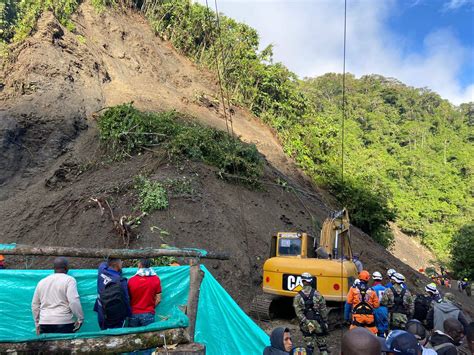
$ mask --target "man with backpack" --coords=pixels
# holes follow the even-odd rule
[[[358,285],[350,289],[347,298],[347,303],[351,305],[352,309],[352,317],[350,329],[353,329],[357,327],[364,327],[376,335],[377,333],[377,328],[375,324],[374,309],[379,308],[379,301],[375,291],[368,286],[368,282],[370,278],[369,272],[365,270],[361,270],[358,277],[360,281]]]
[[[394,284],[390,287],[386,289],[382,298],[381,304],[388,308],[390,316],[390,329],[405,329],[405,327],[407,320],[412,318],[414,311],[414,303],[410,292],[404,284],[405,278],[401,273],[395,273],[392,278]]]
[[[102,262],[98,269],[98,277],[97,284],[98,296],[93,310],[98,313],[98,320],[100,328],[103,330],[111,328],[120,328],[124,326],[126,318],[131,316],[131,311],[127,283],[127,279],[122,276],[122,260],[115,258],[109,258],[107,262]]]
[[[388,332],[388,311],[387,307],[380,305],[379,307],[374,309],[374,313],[375,321],[378,332],[377,336],[384,337]],[[374,290],[376,294],[379,301],[380,302],[382,298],[386,288],[382,284],[383,277],[381,273],[376,271],[372,274],[372,278],[374,282],[371,288]]]
[[[438,290],[435,283],[431,283],[425,286],[425,293],[417,295],[414,302],[414,314],[413,318],[418,320],[426,326],[426,321],[428,313],[431,307],[433,302],[440,302],[441,298]]]
[[[303,284],[303,289],[294,297],[293,304],[297,318],[300,322],[300,328],[303,334],[304,341],[311,352],[317,346],[321,355],[327,355],[328,353],[327,343],[328,327],[328,314],[326,306],[326,302],[324,298],[312,285],[313,278],[311,274],[305,272],[301,276]]]

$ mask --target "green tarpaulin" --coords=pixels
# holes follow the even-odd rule
[[[146,327],[114,329],[99,331],[96,314],[92,309],[96,298],[97,270],[70,270],[69,274],[76,278],[82,305],[85,315],[85,322],[79,333],[73,334],[36,336],[31,311],[31,302],[37,282],[53,272],[45,270],[0,270],[0,342],[21,342],[42,339],[57,339],[88,338],[109,335],[135,333],[139,331],[158,330],[188,326],[187,316],[181,310],[182,306],[186,305],[189,288],[189,266],[179,267],[159,267],[155,268],[162,282],[163,289],[162,300],[156,311],[156,322]],[[207,269],[202,266],[205,275],[201,288],[198,309],[195,341],[206,344],[208,354],[261,354],[264,348],[269,342],[269,338],[238,306]],[[124,275],[129,278],[134,275],[137,269],[124,269]]]

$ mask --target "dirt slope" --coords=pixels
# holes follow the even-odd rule
[[[243,109],[234,106],[233,126],[235,133],[246,141],[255,143],[268,162],[262,190],[251,190],[219,180],[212,169],[202,164],[185,161],[171,163],[160,154],[147,153],[117,164],[107,163],[100,151],[93,113],[104,107],[131,101],[139,108],[156,111],[173,109],[190,114],[203,123],[226,130],[222,108],[200,99],[204,96],[216,98],[216,83],[213,74],[200,69],[154,35],[144,19],[138,14],[106,11],[99,16],[88,3],[82,5],[74,20],[78,31],[85,41],[61,27],[50,13],[43,14],[34,36],[15,48],[1,75],[3,84],[0,94],[0,242],[97,247],[121,247],[124,243],[113,233],[113,224],[107,213],[101,215],[96,203],[90,201],[91,197],[103,197],[109,201],[116,216],[133,213],[136,197],[133,191],[133,179],[142,171],[157,179],[189,179],[194,191],[186,196],[173,196],[168,210],[149,214],[137,230],[141,237],[131,242],[132,248],[165,244],[232,251],[232,261],[208,264],[215,275],[243,307],[247,308],[250,300],[259,287],[262,264],[268,253],[270,236],[280,230],[297,230],[315,232],[312,217],[321,223],[330,209],[320,193],[312,189],[308,181],[285,155],[270,129]],[[365,234],[354,228],[354,246],[357,252],[364,251],[363,258],[370,270],[395,268],[403,273],[419,288],[426,281],[412,269],[375,243]],[[293,184],[308,193],[296,193],[283,189],[274,182],[283,175]],[[98,261],[76,260],[74,265],[93,267]],[[32,267],[46,267],[48,260],[34,259]]]

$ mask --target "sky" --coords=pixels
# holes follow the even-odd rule
[[[366,74],[378,74],[396,78],[408,85],[418,87],[427,87],[457,105],[463,102],[474,101],[474,0],[347,0],[347,39],[346,70],[359,77]],[[274,44],[274,61],[281,62],[301,77],[313,77],[329,72],[343,72],[343,44],[344,0],[216,0],[219,11],[258,30],[262,48],[269,44]],[[208,0],[209,5],[214,9],[214,0]],[[205,4],[206,0],[197,0],[200,4]]]

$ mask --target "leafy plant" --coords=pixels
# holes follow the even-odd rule
[[[135,187],[138,191],[139,203],[139,207],[142,211],[147,213],[151,212],[155,210],[162,210],[168,208],[169,204],[168,195],[166,190],[162,184],[158,182],[150,180],[140,175],[137,179]]]
[[[145,113],[138,110],[131,104],[124,104],[107,109],[100,118],[98,124],[100,132],[100,137],[106,148],[117,160],[140,152],[151,147],[160,146],[167,150],[172,157],[184,157],[218,167],[224,178],[232,179],[232,175],[244,177],[243,182],[250,185],[257,185],[263,170],[263,161],[254,145],[246,144],[222,131],[204,126],[180,116],[177,112],[173,111],[160,113]]]

